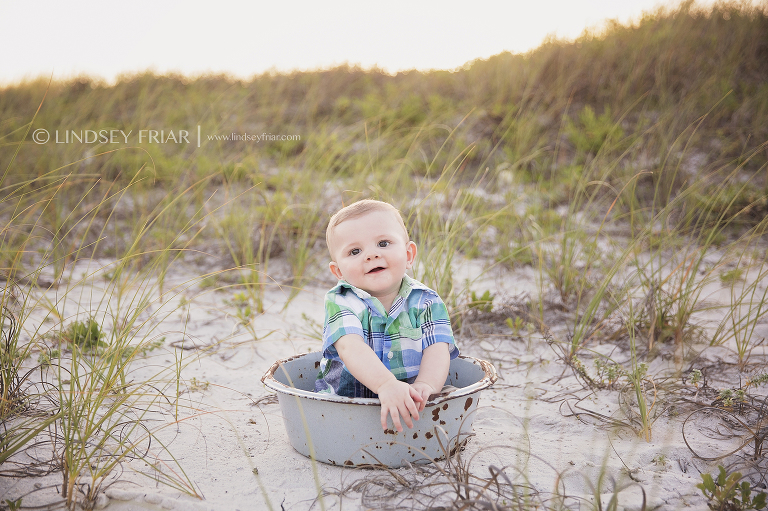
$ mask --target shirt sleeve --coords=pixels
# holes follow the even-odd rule
[[[436,295],[425,302],[425,306],[420,315],[420,320],[422,331],[422,351],[429,346],[438,342],[444,342],[449,344],[449,349],[452,360],[460,354],[454,338],[447,309],[444,302]]]
[[[364,339],[365,337],[361,321],[360,319],[351,308],[343,303],[343,295],[332,293],[327,293],[325,300],[325,317],[323,333],[323,340],[322,353],[325,358],[332,360],[341,360],[333,344],[344,335],[353,334],[358,335]]]

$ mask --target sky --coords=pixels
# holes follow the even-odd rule
[[[548,37],[575,39],[587,28],[600,28],[605,20],[614,19],[624,23],[638,19],[643,12],[680,3],[670,0],[479,0],[472,1],[390,0],[385,2],[336,0],[308,1],[222,1],[170,0],[100,1],[54,0],[20,1],[0,0],[0,83],[6,84],[40,76],[65,79],[82,73],[112,81],[120,74],[151,70],[159,73],[176,72],[192,76],[210,73],[226,73],[245,78],[271,70],[280,71],[321,69],[347,63],[367,68],[378,67],[390,73],[410,69],[456,69],[470,61],[507,51],[521,53],[537,47]]]

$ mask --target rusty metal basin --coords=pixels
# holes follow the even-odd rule
[[[448,456],[465,443],[471,433],[480,391],[491,386],[498,379],[495,370],[489,362],[469,357],[461,356],[451,361],[447,384],[458,388],[448,394],[435,397],[429,401],[411,430],[403,423],[403,433],[392,429],[383,431],[380,424],[380,404],[378,399],[352,398],[314,393],[314,384],[321,358],[321,352],[313,352],[276,361],[261,379],[265,386],[276,391],[285,425],[291,444],[299,453],[325,463],[350,467],[380,465],[396,467],[409,463],[426,463]]]

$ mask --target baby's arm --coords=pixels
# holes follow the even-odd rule
[[[394,427],[399,431],[403,430],[399,418],[400,414],[409,428],[413,427],[411,416],[418,420],[418,408],[415,402],[423,401],[422,395],[412,386],[397,380],[360,336],[355,334],[348,334],[339,338],[334,345],[339,356],[351,374],[360,382],[378,395],[381,402],[381,423],[383,429],[387,430],[387,415],[391,415]]]
[[[422,354],[422,358],[418,375],[412,386],[419,394],[422,399],[419,405],[419,412],[423,410],[430,395],[439,393],[443,387],[446,381],[450,364],[450,360],[449,345],[444,342],[436,342],[425,349]]]

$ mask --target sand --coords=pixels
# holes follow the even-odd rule
[[[251,332],[240,323],[231,300],[237,289],[207,290],[193,282],[200,269],[190,266],[175,270],[166,277],[163,299],[158,298],[144,316],[157,333],[165,337],[163,347],[136,361],[129,379],[139,382],[174,364],[183,353],[182,386],[178,412],[169,402],[155,405],[145,421],[183,469],[201,500],[138,474],[157,461],[163,471],[178,470],[155,441],[144,460],[123,461],[106,482],[95,506],[112,510],[359,509],[366,501],[371,507],[422,508],[425,501],[412,505],[393,473],[405,480],[436,483],[420,493],[433,496],[444,505],[456,498],[449,477],[428,477],[421,468],[402,468],[392,471],[351,469],[314,463],[291,448],[276,400],[259,379],[275,360],[321,348],[317,330],[323,319],[322,298],[331,281],[322,277],[307,285],[285,308],[288,291],[273,284],[265,292],[265,311],[254,318]],[[572,509],[591,509],[600,493],[603,508],[616,492],[620,509],[651,509],[706,508],[706,502],[695,485],[701,481],[700,471],[714,472],[717,462],[698,460],[683,441],[683,423],[694,408],[679,407],[661,412],[652,425],[652,441],[646,441],[629,427],[612,427],[610,419],[600,420],[596,414],[628,423],[619,407],[618,390],[587,391],[539,333],[525,329],[520,337],[512,337],[500,327],[467,320],[458,336],[462,353],[493,362],[500,376],[496,386],[482,392],[472,436],[461,456],[474,477],[488,478],[494,469],[502,469],[509,480],[541,493],[538,500],[555,505],[554,492],[570,497],[563,502]],[[24,507],[61,504],[61,473],[43,476],[0,480],[0,500],[22,498]],[[480,293],[488,288],[499,302],[537,290],[531,270],[494,270],[471,284]],[[60,306],[63,317],[71,318],[76,311],[93,310],[102,298],[106,281],[95,274],[79,285],[70,282],[68,297]],[[620,345],[604,344],[589,347],[623,361],[630,355]],[[727,348],[709,348],[701,362],[732,358],[733,354]],[[36,326],[51,328],[38,312],[24,326],[29,337]],[[109,261],[80,262],[73,276],[107,265]],[[661,374],[672,362],[661,357],[649,366],[649,374]],[[554,337],[565,339],[568,333],[564,324],[550,324]],[[64,286],[45,292],[53,301],[62,297]],[[476,262],[458,270],[470,275],[479,271]],[[768,326],[762,322],[755,335],[766,336]],[[387,480],[390,489],[371,482]],[[766,356],[761,347],[752,357]],[[686,390],[695,401],[695,387]],[[347,488],[343,496],[333,494]],[[448,467],[443,460],[436,467]]]

